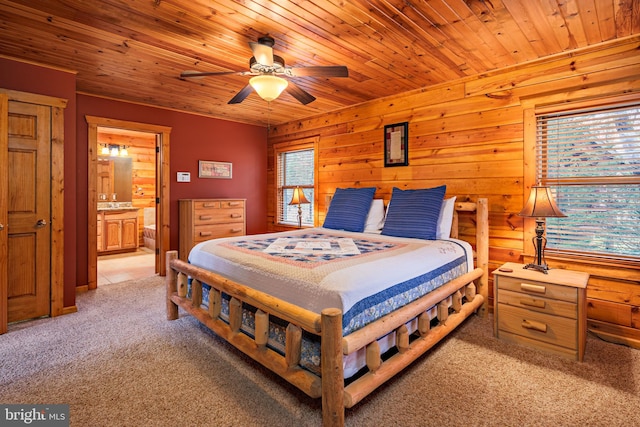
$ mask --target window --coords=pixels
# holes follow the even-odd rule
[[[546,218],[547,253],[555,251],[566,253],[637,261],[640,257],[640,107],[637,101],[633,104],[607,106],[599,109],[589,108],[578,110],[540,114],[536,114],[536,177],[538,182],[552,188],[559,208],[566,214],[567,218]]]
[[[307,144],[279,148],[275,148],[277,175],[277,223],[298,226],[298,205],[289,205],[293,195],[294,189],[298,186],[302,189],[309,203],[300,205],[302,209],[302,226],[314,226],[314,169],[315,163],[313,141]]]

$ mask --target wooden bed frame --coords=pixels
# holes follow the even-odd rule
[[[419,299],[346,336],[342,336],[342,312],[335,308],[328,308],[317,314],[180,260],[176,251],[168,251],[166,267],[167,317],[171,321],[179,318],[179,306],[218,335],[313,398],[322,398],[323,426],[344,426],[346,408],[351,408],[379,386],[399,372],[432,347],[473,313],[479,311],[482,316],[486,314],[488,279],[488,217],[487,198],[476,201],[457,203],[452,229],[452,237],[458,237],[458,211],[475,212],[476,235],[475,248],[476,269],[449,282]],[[299,366],[303,330],[319,336],[321,341],[321,377]],[[343,373],[343,356],[365,347],[368,372],[346,385]],[[267,347],[269,315],[287,321],[285,355],[281,354]],[[255,307],[255,339],[240,332],[243,302]],[[397,353],[382,362],[377,339],[395,330]],[[222,291],[230,296],[228,323],[220,319]],[[202,282],[211,286],[208,309],[202,307]],[[404,324],[417,318],[418,331],[410,336]],[[438,324],[432,328],[427,310],[436,307]],[[192,278],[191,298],[187,298],[188,278]]]

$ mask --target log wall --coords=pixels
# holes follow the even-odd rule
[[[489,198],[490,272],[506,261],[525,262],[525,255],[531,254],[524,220],[517,215],[524,203],[532,178],[525,175],[524,115],[539,106],[621,95],[640,97],[640,37],[635,36],[493,72],[376,100],[316,117],[271,127],[269,138],[268,189],[268,222],[270,231],[283,230],[276,223],[273,144],[317,137],[316,198],[316,225],[322,225],[330,198],[337,187],[377,186],[376,196],[388,201],[393,187],[409,189],[447,185],[447,196],[457,196],[459,201]],[[610,340],[640,347],[640,266],[579,262],[569,259],[546,258],[551,267],[574,268],[592,273],[587,290],[589,329]],[[383,129],[386,124],[409,122],[409,166],[385,168],[383,164]],[[472,227],[472,218],[460,218]],[[470,233],[464,239],[474,241]]]

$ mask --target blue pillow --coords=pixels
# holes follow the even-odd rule
[[[367,215],[370,209],[376,188],[374,187],[368,187],[364,188],[347,188],[345,189],[337,188],[332,199],[324,222],[323,227],[333,229],[357,232],[363,232]]]
[[[437,224],[444,197],[446,190],[446,185],[429,189],[409,190],[403,190],[394,187],[383,229],[381,234],[391,236],[417,238],[429,240],[436,239]]]

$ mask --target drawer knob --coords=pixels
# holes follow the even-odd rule
[[[213,235],[212,234],[212,232],[200,232],[200,236],[204,237],[209,236]]]
[[[231,229],[231,232],[234,233],[242,232],[244,230],[240,229]]]
[[[231,214],[231,218],[240,218],[242,215],[238,213],[234,213],[236,214]]]
[[[545,333],[547,332],[547,325],[544,323],[531,320],[523,319],[521,326],[526,329],[534,330],[537,331]]]
[[[202,220],[211,220],[212,218],[212,216],[208,215],[200,215],[199,219],[200,218]]]
[[[546,291],[546,286],[541,285],[537,285],[525,283],[521,283],[521,290],[531,292],[544,294]]]

